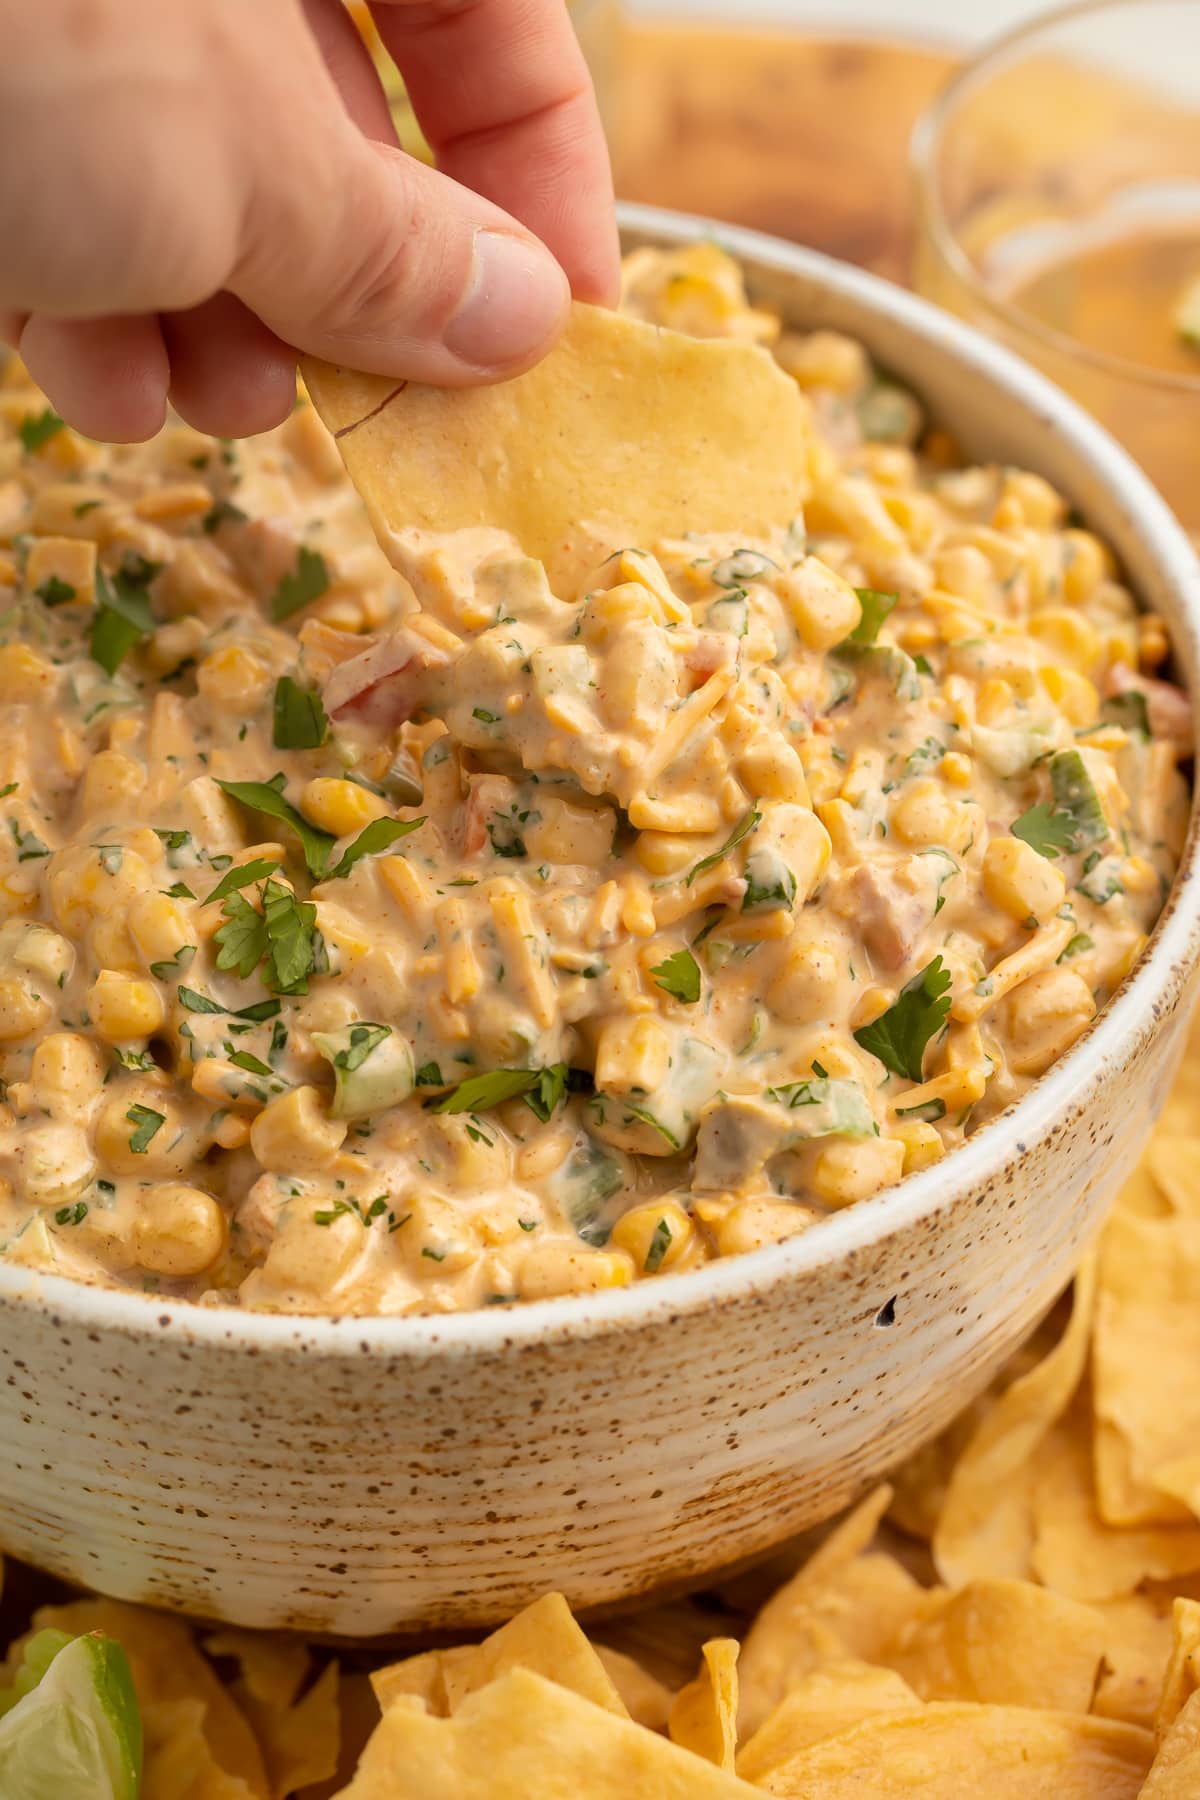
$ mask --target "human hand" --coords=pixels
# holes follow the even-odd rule
[[[340,0],[37,0],[0,0],[0,325],[60,414],[88,436],[139,441],[160,428],[168,402],[201,431],[244,436],[279,423],[294,402],[295,349],[380,374],[460,386],[520,372],[548,349],[564,321],[569,292],[602,302],[615,298],[617,252],[607,155],[587,72],[562,0],[377,0],[372,12],[440,164],[437,172],[399,151],[385,98],[369,55]]]

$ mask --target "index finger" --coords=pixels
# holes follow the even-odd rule
[[[541,238],[562,265],[578,298],[612,303],[620,277],[611,170],[590,76],[563,0],[374,0],[370,9],[385,45],[402,72],[418,120],[443,172],[506,209]]]

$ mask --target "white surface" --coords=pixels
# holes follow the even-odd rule
[[[1047,9],[1035,0],[625,0],[635,14],[705,17],[747,24],[758,22],[791,23],[835,29],[885,31],[898,36],[950,38],[974,43]]]

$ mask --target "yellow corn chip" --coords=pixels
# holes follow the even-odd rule
[[[524,1668],[514,1668],[466,1698],[453,1718],[430,1718],[413,1699],[402,1698],[387,1711],[365,1749],[357,1773],[338,1800],[749,1800],[758,1791],[708,1761]]]
[[[653,1730],[665,1730],[671,1706],[670,1690],[634,1658],[624,1652],[602,1644],[595,1644],[594,1648],[631,1718],[637,1723]]]
[[[622,1717],[628,1715],[621,1696],[597,1651],[580,1628],[562,1595],[554,1592],[531,1604],[479,1644],[426,1652],[377,1671],[370,1677],[377,1697],[384,1710],[400,1695],[417,1696],[433,1716],[450,1717],[468,1695],[513,1667],[527,1667]]]
[[[206,1702],[197,1698],[145,1702],[141,1708],[144,1739],[144,1766],[140,1792],[141,1800],[253,1800],[259,1791],[240,1776],[228,1772],[215,1761],[206,1731]]]
[[[585,523],[639,544],[689,531],[737,530],[744,538],[789,521],[801,508],[807,488],[808,436],[806,414],[794,385],[763,349],[735,342],[696,339],[578,303],[558,344],[536,368],[513,380],[481,388],[439,389],[359,374],[306,359],[302,367],[309,393],[339,447],[386,551],[389,527],[446,530],[485,525],[511,531],[525,551],[561,571],[567,546]]]
[[[201,1704],[202,1737],[216,1770],[240,1779],[255,1800],[268,1800],[270,1788],[262,1753],[252,1728],[230,1694],[195,1645],[190,1629],[180,1621],[143,1607],[101,1599],[88,1599],[40,1609],[33,1621],[37,1629],[52,1627],[74,1635],[97,1629],[118,1640],[127,1654],[143,1715],[164,1703],[195,1700]],[[178,1795],[164,1790],[163,1800],[179,1800],[191,1790],[182,1789]],[[197,1797],[208,1791],[197,1788]]]
[[[849,1660],[825,1664],[799,1680],[738,1753],[735,1770],[745,1780],[757,1782],[813,1744],[842,1733],[877,1713],[912,1709],[919,1698],[895,1671]]]
[[[290,1705],[306,1680],[312,1664],[312,1656],[307,1646],[299,1639],[282,1634],[261,1632],[226,1627],[202,1639],[204,1651],[213,1658],[232,1657],[240,1663],[240,1679],[249,1694],[266,1705],[282,1710]]]
[[[1070,1319],[1063,1336],[1040,1364],[1010,1385],[983,1420],[952,1472],[932,1545],[935,1562],[942,1579],[953,1585],[977,1576],[1026,1576],[1029,1572],[1033,1536],[1032,1495],[1034,1456],[1047,1432],[1066,1409],[1080,1381],[1086,1363],[1095,1291],[1095,1255],[1089,1252],[1076,1274]]]
[[[1200,1689],[1200,1602],[1186,1598],[1177,1598],[1174,1603],[1172,1617],[1172,1646],[1155,1721],[1155,1733],[1160,1742],[1194,1692]]]
[[[1152,1138],[1143,1159],[1158,1189],[1173,1212],[1200,1219],[1200,1137],[1156,1132]]]
[[[1146,1781],[1140,1792],[1140,1800],[1195,1800],[1200,1791],[1200,1693],[1193,1693],[1188,1699],[1159,1746]]]
[[[1098,1511],[1107,1523],[1116,1525],[1169,1524],[1195,1518],[1180,1502],[1154,1484],[1158,1469],[1193,1456],[1200,1437],[1200,1383],[1194,1378],[1200,1366],[1200,1217],[1151,1220],[1117,1213],[1106,1226],[1101,1246],[1093,1350],[1093,1382],[1096,1419],[1095,1474]]]
[[[1106,1642],[1105,1622],[1094,1610],[1025,1581],[977,1580],[944,1597],[935,1612],[915,1622],[882,1657],[922,1699],[971,1701],[1072,1712],[1089,1711]]]
[[[1075,1599],[1092,1603],[1132,1594],[1145,1580],[1171,1578],[1200,1568],[1200,1527],[1112,1528],[1100,1518],[1094,1499],[1091,1458],[1091,1415],[1083,1397],[1048,1437],[1039,1454],[1033,1497],[1035,1542],[1032,1556],[1033,1572],[1046,1586]]]
[[[935,1702],[908,1712],[883,1712],[838,1736],[823,1740],[770,1773],[760,1784],[767,1792],[802,1800],[896,1800],[963,1800],[974,1791],[990,1800],[1134,1800],[1150,1763],[1152,1740],[1148,1732],[1111,1721],[1044,1710]]]
[[[1095,1604],[1105,1622],[1106,1636],[1102,1669],[1091,1710],[1100,1715],[1151,1728],[1153,1724],[1172,1643],[1170,1598],[1154,1592],[1140,1592]]]
[[[696,1678],[677,1694],[669,1714],[668,1731],[672,1741],[726,1770],[734,1770],[737,1741],[738,1683],[737,1666],[739,1647],[737,1640],[725,1638],[712,1640],[703,1646],[701,1668]]]
[[[862,1552],[889,1501],[891,1490],[881,1489],[859,1505],[800,1570],[762,1609],[745,1638],[739,1663],[741,1698],[739,1721],[743,1736],[754,1733],[792,1686],[820,1664],[852,1658],[873,1663],[903,1627],[934,1603],[928,1593],[891,1555]]]
[[[440,1717],[449,1717],[451,1707],[446,1682],[446,1671],[456,1660],[459,1664],[470,1663],[476,1646],[460,1646],[421,1653],[372,1672],[370,1679],[373,1690],[381,1708],[386,1709],[398,1696],[407,1695],[419,1698],[430,1713]]]

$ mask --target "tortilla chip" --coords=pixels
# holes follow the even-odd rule
[[[252,1800],[259,1791],[237,1775],[229,1773],[215,1762],[205,1727],[206,1702],[193,1698],[151,1702],[141,1706],[144,1741],[144,1764],[140,1794],[141,1800]]]
[[[954,1586],[973,1577],[1004,1576],[1023,1578],[1029,1574],[1033,1539],[1032,1498],[1035,1453],[1050,1428],[1065,1411],[1081,1379],[1086,1364],[1095,1293],[1095,1252],[1088,1254],[1076,1274],[1069,1322],[1059,1342],[1033,1370],[1013,1382],[983,1419],[951,1475],[932,1546],[935,1563],[943,1580]]]
[[[304,379],[320,416],[333,433],[386,552],[393,526],[446,530],[488,525],[510,530],[528,554],[561,571],[568,543],[585,523],[616,531],[625,542],[645,544],[688,531],[734,530],[750,536],[791,521],[807,497],[808,417],[794,384],[763,349],[733,341],[696,339],[595,307],[576,304],[560,342],[536,367],[518,378],[486,387],[449,389],[397,382],[302,359]]]
[[[1200,1136],[1156,1132],[1147,1148],[1143,1161],[1171,1212],[1193,1218],[1200,1218]]]
[[[670,1710],[672,1697],[669,1689],[636,1659],[622,1651],[597,1643],[594,1648],[631,1718],[637,1723],[653,1730],[665,1730]]]
[[[756,1783],[815,1743],[841,1734],[878,1713],[912,1709],[919,1698],[902,1678],[892,1670],[850,1660],[821,1665],[795,1685],[738,1753],[735,1770],[744,1779]]]
[[[446,1681],[446,1670],[456,1659],[460,1664],[470,1660],[476,1647],[467,1645],[421,1653],[371,1672],[370,1681],[380,1707],[384,1710],[403,1694],[420,1698],[426,1709],[435,1716],[448,1718],[451,1708]]]
[[[737,1665],[740,1644],[734,1638],[712,1639],[703,1646],[701,1667],[697,1677],[676,1695],[669,1714],[668,1729],[671,1740],[725,1770],[734,1770],[737,1741],[738,1687]]]
[[[1171,1599],[1150,1590],[1099,1603],[1094,1607],[1105,1621],[1106,1635],[1102,1669],[1091,1710],[1102,1716],[1152,1728],[1172,1644]]]
[[[758,1792],[733,1775],[525,1668],[514,1668],[469,1696],[451,1719],[435,1719],[418,1709],[418,1703],[404,1698],[389,1708],[368,1743],[355,1777],[338,1800],[575,1800],[749,1800]]]
[[[1150,1762],[1153,1741],[1147,1731],[1106,1720],[1042,1710],[937,1702],[906,1712],[884,1712],[833,1738],[824,1739],[771,1773],[761,1784],[768,1792],[801,1800],[903,1800],[962,1800],[974,1790],[992,1800],[1134,1800]]]
[[[562,1594],[552,1593],[531,1604],[479,1644],[423,1653],[374,1672],[370,1681],[384,1710],[400,1695],[418,1696],[433,1717],[451,1717],[468,1695],[514,1667],[527,1667],[621,1717],[629,1716],[620,1694],[598,1653],[575,1620]]]
[[[201,1732],[215,1769],[240,1780],[255,1800],[269,1800],[270,1787],[262,1752],[251,1726],[224,1685],[196,1647],[190,1629],[179,1620],[136,1605],[101,1599],[89,1599],[39,1609],[33,1621],[36,1629],[52,1627],[75,1635],[98,1629],[117,1640],[126,1651],[144,1718],[159,1706],[177,1701],[195,1701],[201,1704]],[[192,1790],[181,1789],[178,1794],[163,1789],[163,1800],[183,1800]],[[197,1799],[209,1790],[196,1788]],[[218,1788],[212,1788],[213,1800],[218,1800]],[[149,1787],[144,1800],[154,1800]],[[230,1800],[237,1800],[236,1790],[230,1790]]]
[[[1200,1603],[1190,1598],[1178,1598],[1174,1601],[1172,1616],[1172,1646],[1155,1720],[1155,1736],[1161,1742],[1189,1699],[1200,1687]]]
[[[945,1595],[935,1612],[915,1622],[883,1656],[923,1700],[959,1700],[1069,1712],[1089,1711],[1107,1638],[1103,1618],[1092,1609],[1024,1581],[986,1579],[970,1582],[955,1593]]]
[[[824,1663],[849,1659],[878,1663],[883,1650],[905,1626],[936,1602],[891,1555],[862,1552],[890,1498],[890,1490],[880,1489],[859,1505],[790,1581],[764,1606],[744,1639],[739,1666],[741,1701],[739,1719],[743,1737],[756,1731],[793,1685]]]
[[[266,1705],[281,1709],[289,1707],[307,1679],[312,1663],[311,1653],[303,1641],[293,1636],[226,1627],[202,1639],[202,1648],[212,1658],[233,1657],[240,1665],[240,1679],[250,1696]]]
[[[1200,1217],[1151,1220],[1117,1213],[1105,1229],[1101,1246],[1093,1348],[1093,1382],[1096,1419],[1095,1474],[1098,1511],[1107,1523],[1117,1525],[1168,1524],[1187,1521],[1196,1515],[1155,1483],[1157,1470],[1193,1457],[1200,1438],[1200,1385],[1194,1377],[1200,1365]]]
[[[1145,1580],[1165,1580],[1200,1568],[1200,1527],[1112,1528],[1099,1517],[1094,1497],[1091,1454],[1092,1415],[1083,1395],[1045,1441],[1039,1455],[1033,1495],[1034,1530],[1033,1571],[1042,1583],[1071,1598],[1092,1603],[1132,1594]]]
[[[1200,1693],[1192,1693],[1159,1746],[1145,1784],[1141,1790],[1140,1800],[1195,1800],[1200,1791]]]

